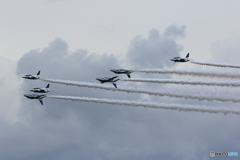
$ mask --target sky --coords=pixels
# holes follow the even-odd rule
[[[1,44],[0,51],[0,90],[1,109],[0,116],[0,126],[2,131],[0,135],[0,159],[11,160],[17,159],[23,160],[34,159],[38,160],[67,159],[92,159],[96,160],[109,159],[158,159],[211,160],[210,151],[223,152],[240,152],[239,131],[239,115],[229,114],[217,114],[168,110],[82,102],[45,98],[42,105],[36,100],[29,100],[22,95],[30,93],[29,89],[36,87],[45,87],[48,83],[38,80],[27,80],[20,78],[27,74],[35,74],[41,69],[41,76],[49,78],[75,81],[96,82],[96,77],[114,76],[116,75],[108,70],[116,68],[137,69],[147,69],[154,68],[214,71],[225,71],[240,72],[236,69],[220,68],[208,66],[202,66],[189,63],[173,63],[168,59],[178,56],[184,57],[189,52],[192,59],[202,62],[210,62],[233,64],[239,64],[240,54],[240,31],[239,12],[240,2],[232,0],[194,1],[159,1],[153,0],[111,1],[107,0],[99,1],[94,0],[88,1],[44,0],[28,1],[30,0],[14,1],[0,0],[0,40]],[[142,94],[107,91],[98,89],[76,87],[50,83],[50,87],[53,91],[47,95],[59,95],[140,101],[172,103],[186,105],[202,105],[220,107],[239,107],[238,103],[196,100],[153,96]],[[218,95],[224,97],[238,97],[240,90],[236,87],[218,87],[139,83],[118,81],[118,87],[144,88],[149,90],[153,90],[212,95]],[[131,73],[132,78],[154,78],[219,80],[218,79],[135,73]],[[121,78],[127,78],[127,75],[117,75]],[[217,157],[219,159],[227,159],[231,157]]]
[[[234,0],[228,1],[221,0],[205,1],[198,0],[194,1],[189,0],[185,1],[165,1],[149,0],[113,1],[105,0],[100,2],[95,0],[87,1],[80,1],[74,0],[70,1],[62,0],[39,0],[31,1],[27,0],[17,1],[11,1],[1,0],[1,12],[0,19],[1,23],[0,34],[0,41],[2,45],[0,49],[0,54],[4,57],[16,61],[25,53],[30,49],[41,48],[45,47],[48,43],[57,37],[64,39],[68,42],[71,50],[82,48],[99,54],[106,53],[111,54],[111,53],[120,55],[125,53],[132,38],[138,35],[142,35],[147,36],[148,31],[154,28],[162,31],[171,24],[186,25],[186,38],[179,40],[184,46],[181,56],[189,52],[205,61],[212,57],[210,48],[212,43],[218,40],[224,40],[240,34],[239,28],[238,13],[239,2]]]

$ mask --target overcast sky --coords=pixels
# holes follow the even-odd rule
[[[27,0],[15,1],[0,0],[0,6],[1,13],[0,16],[0,40],[1,44],[0,51],[1,56],[16,61],[26,52],[32,49],[45,47],[51,41],[57,37],[65,39],[69,44],[71,50],[78,48],[83,48],[99,54],[105,53],[122,54],[126,52],[132,38],[138,35],[142,35],[146,36],[149,30],[155,28],[162,31],[171,24],[186,25],[186,38],[179,40],[184,47],[181,53],[183,56],[187,52],[191,53],[202,60],[208,60],[211,56],[210,45],[217,40],[224,40],[234,36],[240,35],[239,24],[240,23],[238,18],[240,2],[235,0],[226,1],[224,0],[214,0],[210,1],[194,0],[165,1],[153,0],[130,0],[112,1],[108,0],[98,1],[97,0],[85,1],[71,0],[73,1],[59,0],[37,0],[31,1]]]
[[[79,81],[96,82],[96,77],[115,76],[109,70],[115,68],[137,69],[150,68],[185,69],[239,71],[235,69],[231,69],[200,66],[186,63],[180,64],[169,61],[171,57],[184,56],[189,52],[192,59],[204,62],[239,64],[240,54],[240,31],[239,12],[240,2],[232,0],[228,1],[215,0],[211,1],[154,1],[132,0],[112,1],[108,0],[98,1],[34,0],[10,1],[0,0],[0,40],[1,44],[0,51],[0,98],[1,102],[0,123],[0,159],[9,160],[87,159],[101,160],[110,159],[160,159],[211,160],[210,151],[223,152],[236,151],[240,154],[239,126],[240,116],[231,114],[215,114],[196,112],[183,112],[168,110],[132,107],[61,100],[45,98],[43,107],[37,100],[30,100],[22,96],[31,92],[27,91],[34,87],[45,87],[47,82],[26,80],[20,78],[26,74],[36,74],[40,69],[42,77]],[[54,84],[49,84],[53,91],[48,95],[68,95],[73,96],[142,101],[214,106],[219,107],[239,107],[239,103],[212,102],[153,96],[132,93],[116,92]],[[226,87],[186,86],[125,82],[119,81],[118,86],[141,88],[156,90],[168,90],[174,92],[220,95],[224,97],[239,95],[239,89]],[[131,77],[150,78],[161,78],[165,77],[181,79],[185,77],[133,73]],[[220,159],[230,159],[230,157],[216,157]],[[120,78],[126,78],[126,75],[119,75]],[[239,157],[231,157],[231,159],[239,159]]]

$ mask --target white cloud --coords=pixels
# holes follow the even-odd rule
[[[10,60],[6,59],[0,57],[0,67],[2,68],[0,72],[0,87],[1,91],[0,93],[1,109],[0,116],[2,117],[11,123],[15,122],[18,120],[17,116],[20,105],[20,99],[21,93],[19,89],[22,81],[19,77],[16,76],[15,72],[16,66],[16,62],[11,62]]]

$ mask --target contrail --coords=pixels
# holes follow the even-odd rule
[[[171,84],[192,85],[203,85],[220,86],[225,86],[238,87],[240,86],[240,82],[238,81],[217,81],[197,80],[193,80],[175,79],[149,79],[133,78],[129,78],[127,79],[121,79],[121,81],[139,82],[143,82],[158,83]]]
[[[143,107],[161,109],[165,109],[183,111],[191,111],[200,112],[217,113],[221,113],[226,114],[230,113],[235,114],[240,114],[240,110],[239,109],[222,107],[211,107],[195,105],[194,106],[190,105],[170,104],[161,103],[143,102],[132,101],[120,100],[115,100],[98,98],[78,97],[67,96],[52,95],[46,97],[57,99],[69,100],[76,101],[92,102],[97,103],[103,103],[115,105],[121,105],[138,107],[142,106]]]
[[[201,65],[211,66],[220,67],[235,68],[240,68],[240,66],[238,65],[224,64],[210,63],[199,62],[193,61],[188,61],[191,63]]]
[[[41,80],[48,82],[62,84],[75,86],[82,87],[95,88],[107,90],[118,91],[130,93],[139,93],[151,95],[161,96],[165,96],[177,98],[194,99],[201,101],[201,100],[212,101],[216,100],[214,101],[230,102],[239,103],[240,101],[240,100],[237,96],[230,98],[229,98],[225,96],[217,96],[210,93],[203,93],[195,94],[194,92],[190,93],[191,92],[185,93],[183,93],[172,90],[174,92],[158,91],[148,90],[144,89],[128,88],[120,87],[122,88],[113,88],[112,86],[108,86],[95,83],[83,82],[66,81],[62,80],[58,80],[41,78]]]
[[[145,69],[141,70],[135,70],[135,72],[151,73],[162,74],[171,74],[182,75],[197,76],[201,77],[202,76],[213,77],[230,78],[240,78],[240,72],[234,72],[214,71],[207,71],[191,70],[179,70],[163,69]]]

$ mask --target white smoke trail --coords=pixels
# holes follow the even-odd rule
[[[235,114],[240,114],[240,110],[235,108],[211,107],[195,105],[194,106],[190,105],[170,104],[161,103],[143,102],[130,101],[122,100],[115,100],[107,99],[95,98],[81,97],[63,96],[55,95],[47,96],[47,97],[57,99],[69,100],[76,101],[92,102],[97,103],[105,103],[107,104],[118,105],[133,106],[138,107],[140,106],[150,108],[165,109],[183,111],[191,111],[200,112],[217,113],[221,113],[226,114],[230,113]]]
[[[231,98],[227,98],[224,94],[224,96],[217,96],[210,93],[203,93],[195,94],[194,92],[190,93],[188,90],[188,93],[178,92],[174,90],[171,90],[174,92],[160,91],[156,91],[143,89],[129,88],[113,88],[112,86],[108,86],[94,83],[84,82],[78,82],[70,81],[58,80],[41,78],[41,80],[52,83],[56,83],[60,84],[71,85],[81,87],[95,88],[107,90],[118,91],[130,93],[139,93],[151,95],[161,96],[165,96],[177,98],[194,99],[196,99],[200,101],[202,100],[211,101],[216,100],[214,101],[230,102],[239,103],[240,101],[240,100],[237,95]]]
[[[190,63],[201,65],[212,66],[219,67],[234,68],[240,68],[240,66],[238,65],[224,64],[210,63],[198,62],[194,61],[190,61]]]
[[[162,74],[171,74],[182,75],[197,76],[201,77],[202,76],[212,77],[229,78],[240,78],[240,72],[231,72],[215,71],[207,71],[191,70],[179,70],[163,69],[145,69],[141,70],[136,70],[135,72],[151,73]]]
[[[175,79],[149,79],[133,78],[129,78],[127,79],[121,79],[121,81],[139,82],[145,82],[156,83],[173,84],[177,84],[186,85],[184,84],[193,85],[203,85],[220,86],[226,86],[239,87],[240,85],[240,81],[219,81],[199,80],[193,80]]]

